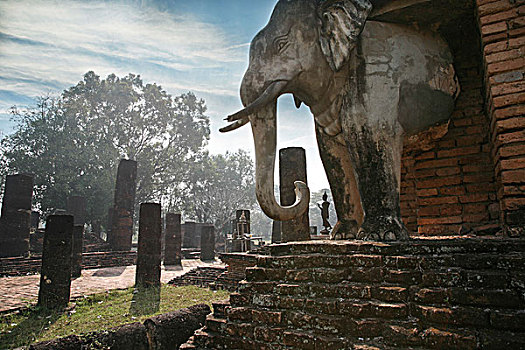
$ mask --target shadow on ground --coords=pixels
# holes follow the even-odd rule
[[[164,266],[165,271],[182,271],[183,269],[183,267],[181,266]]]
[[[130,314],[135,316],[148,315],[158,312],[160,308],[160,296],[161,288],[151,287],[149,288],[137,288],[134,290],[130,308]]]
[[[38,307],[35,306],[20,312],[26,317],[28,317],[7,332],[0,333],[0,349],[13,349],[17,347],[31,344],[44,331],[57,321],[61,317],[62,313],[55,310],[50,310]],[[2,322],[10,322],[8,315],[2,319]]]
[[[96,271],[92,276],[99,277],[114,277],[119,276],[125,271],[127,267],[125,266],[120,266],[122,267],[117,267],[107,268],[100,270]]]

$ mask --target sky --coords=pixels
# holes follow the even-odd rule
[[[239,96],[239,87],[248,62],[249,43],[254,36],[267,23],[276,0],[35,0],[0,0],[0,134],[9,134],[14,128],[7,112],[11,106],[25,107],[34,105],[36,96],[58,95],[65,89],[78,83],[90,69],[103,78],[112,73],[122,77],[130,73],[139,74],[146,83],[157,83],[174,96],[190,91],[206,101],[211,124],[211,134],[208,148],[213,154],[240,149],[248,150],[253,157],[253,141],[249,125],[227,134],[218,133],[218,129],[228,124],[222,119],[242,108]],[[278,99],[278,148],[303,146],[306,150],[309,187],[314,191],[329,187],[316,145],[313,118],[308,109],[303,106],[297,111],[289,94]]]

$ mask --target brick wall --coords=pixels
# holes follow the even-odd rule
[[[461,91],[449,124],[424,133],[411,140],[406,140],[403,158],[401,196],[402,214],[406,225],[415,235],[451,235],[471,233],[474,228],[477,232],[494,233],[499,230],[499,212],[491,151],[490,122],[484,111],[483,65],[476,22],[473,13],[471,18],[465,18],[463,22],[455,27],[440,28],[441,33],[450,45],[454,58],[454,64],[461,87]]]
[[[106,267],[125,266],[134,265],[136,261],[136,257],[137,253],[133,251],[129,252],[100,252],[82,253],[82,269],[89,269]],[[39,273],[41,265],[41,256],[26,258],[25,257],[5,258],[0,259],[0,276],[10,276],[32,274]]]
[[[525,0],[477,0],[477,12],[481,33],[483,52],[485,95],[487,103],[486,110],[490,120],[490,138],[492,142],[492,152],[501,217],[501,222],[505,224],[507,228],[514,228],[506,232],[515,235],[523,234],[525,222]]]

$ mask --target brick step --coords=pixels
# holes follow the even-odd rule
[[[168,282],[168,284],[176,286],[194,285],[202,287],[209,287],[214,284],[217,279],[226,269],[225,267],[216,267],[200,266],[194,269],[193,269],[182,275],[175,278]]]
[[[395,242],[387,243],[355,241],[318,241],[296,242],[270,245],[269,248],[272,256],[295,255],[313,254],[340,255],[354,254],[401,255],[467,254],[494,253],[502,253],[506,254],[514,252],[521,253],[525,252],[525,239],[507,239],[491,238],[493,239],[455,237],[454,239],[412,240],[408,242]]]
[[[254,267],[246,269],[246,281],[251,282],[261,282],[265,281],[287,283],[303,283],[310,282],[315,283],[338,284],[344,282],[351,282],[403,286],[407,287],[416,284],[426,287],[469,287],[474,288],[481,287],[489,289],[511,289],[516,288],[520,289],[524,278],[525,272],[509,270],[467,270],[456,268],[450,268],[437,271],[433,270],[423,271],[414,270],[412,271],[373,267],[342,268],[338,269],[321,267],[306,269],[292,269],[288,270],[272,268]]]
[[[221,332],[226,328],[227,320],[224,318],[218,318],[212,315],[208,315],[205,323],[206,327],[207,330],[215,332]]]
[[[498,253],[480,253],[475,255],[465,254],[444,255],[436,256],[415,256],[411,255],[399,256],[386,256],[375,254],[328,255],[319,253],[290,256],[291,255],[277,256],[259,256],[257,260],[257,267],[269,268],[290,269],[315,268],[321,266],[325,268],[366,267],[385,267],[403,270],[439,270],[446,266],[447,268],[455,267],[478,270],[511,269],[515,271],[525,271],[525,254],[521,252],[511,254],[509,253],[503,256]]]
[[[239,294],[249,297],[255,293],[268,294],[275,294],[286,296],[317,298],[335,297],[355,299],[375,300],[386,302],[415,302],[419,304],[432,305],[437,304],[444,305],[489,306],[503,308],[519,308],[525,303],[523,295],[517,288],[511,289],[484,289],[457,287],[442,288],[434,287],[423,288],[416,286],[405,287],[376,284],[372,285],[352,282],[333,284],[310,283],[251,282],[242,281],[239,286]],[[233,294],[234,303],[239,296]],[[247,302],[243,298],[239,303]]]
[[[370,301],[366,301],[355,299],[329,298],[298,298],[273,294],[258,294],[253,296],[250,304],[243,304],[255,308],[263,308],[274,311],[295,310],[302,310],[313,314],[336,315],[348,315],[353,317],[368,318],[382,318],[387,319],[406,318],[409,312],[408,304],[402,303],[390,303]],[[247,307],[235,307],[232,301],[232,309],[227,309],[226,313],[228,320],[233,319],[251,320],[251,310]]]
[[[213,315],[216,317],[224,317],[225,315],[225,308],[230,306],[230,304],[229,300],[224,300],[215,302],[212,303],[213,311]]]
[[[225,334],[213,332],[208,330],[200,330],[196,331],[193,337],[192,344],[198,349],[214,350],[219,349],[229,349],[251,350],[255,349],[262,350],[268,350],[272,349],[279,350],[284,348],[267,344],[268,343],[257,342],[252,339],[243,338],[235,335],[235,328],[227,329],[227,337]]]

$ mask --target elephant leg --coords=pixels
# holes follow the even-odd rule
[[[393,126],[386,124],[379,126],[372,126],[356,122],[359,118],[354,119],[350,118],[346,124],[345,136],[349,145],[349,152],[355,171],[364,214],[364,219],[358,234],[358,239],[371,240],[409,240],[409,234],[401,219],[399,195],[400,173],[400,161],[402,149],[403,136],[397,125]]]
[[[316,135],[321,158],[323,164],[325,169],[330,186],[338,219],[337,223],[332,230],[331,238],[354,239],[357,237],[358,229],[363,221],[363,211],[361,205],[358,187],[356,183],[353,169],[347,147],[336,139],[336,137],[330,136],[323,132],[320,127],[316,127]]]

